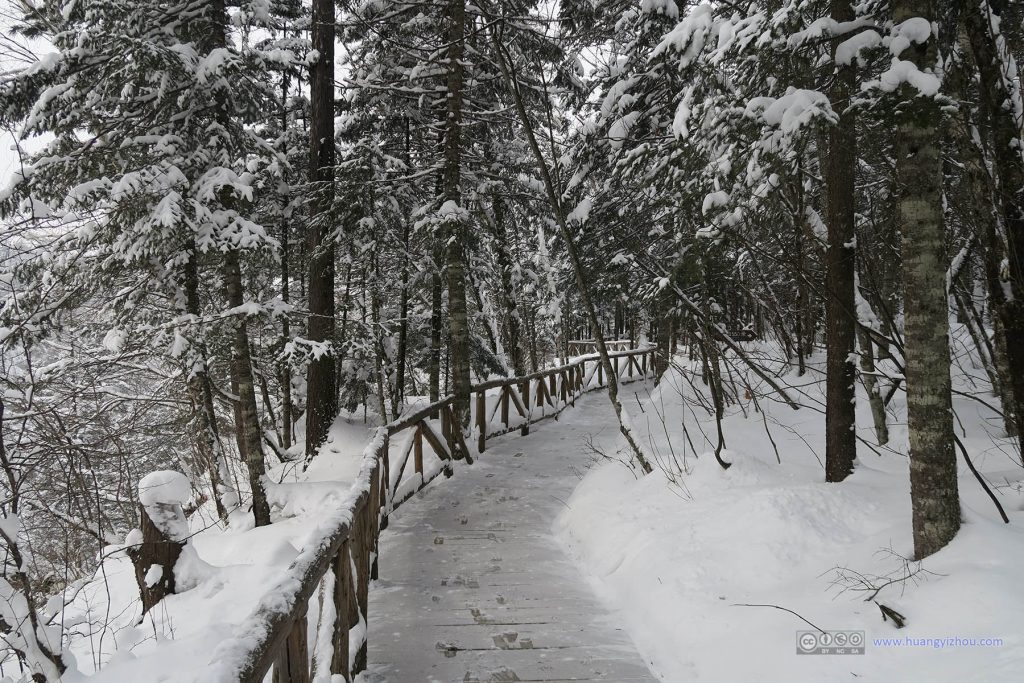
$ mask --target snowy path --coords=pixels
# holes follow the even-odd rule
[[[381,539],[380,578],[370,593],[369,671],[360,681],[404,683],[515,681],[657,681],[644,664],[625,630],[598,600],[551,531],[552,524],[593,459],[584,442],[589,434],[608,438],[614,433],[614,418],[605,396],[596,392],[563,413],[559,420],[534,425],[528,437],[508,436],[489,442],[487,451],[471,466],[459,466],[453,479],[437,482],[395,513]]]

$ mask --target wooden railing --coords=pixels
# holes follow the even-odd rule
[[[569,356],[574,356],[597,353],[597,344],[595,340],[571,340],[567,342],[568,352]],[[605,344],[608,351],[616,351],[637,348],[638,344],[633,340],[606,340]]]
[[[453,397],[447,397],[378,429],[365,450],[359,476],[353,487],[348,504],[323,520],[312,542],[305,546],[276,585],[269,587],[256,611],[239,627],[239,633],[217,647],[216,669],[235,680],[254,683],[262,681],[273,667],[273,683],[308,683],[313,669],[341,676],[348,682],[367,667],[368,582],[377,577],[377,541],[390,513],[441,474],[451,477],[454,458],[472,459],[461,428],[454,422]],[[472,387],[476,398],[470,416],[478,435],[478,450],[483,453],[486,440],[519,429],[524,436],[532,423],[556,416],[584,393],[605,386],[605,371],[597,356],[591,356],[522,377],[487,381]],[[613,371],[622,383],[642,379],[653,371],[653,346],[610,353]],[[315,662],[309,661],[307,605],[323,582],[324,593],[319,620],[321,630],[314,642],[331,644],[330,652],[318,651]],[[390,442],[403,433],[404,439],[391,462]],[[424,458],[424,444],[437,456],[433,461]],[[405,477],[411,455],[413,472]],[[492,422],[500,413],[500,423]]]

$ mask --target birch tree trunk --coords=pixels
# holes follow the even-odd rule
[[[905,301],[906,376],[911,494],[915,559],[921,560],[946,546],[961,527],[951,397],[949,331],[944,222],[942,211],[942,165],[937,133],[943,117],[938,100],[905,83],[900,90],[905,110],[899,115],[896,148],[896,171],[898,222],[902,237],[903,278]],[[935,74],[937,59],[937,40],[933,32],[924,43],[911,43],[897,58],[912,62],[922,72]],[[934,2],[920,3],[909,0],[896,0],[892,6],[894,25],[921,17],[931,23],[936,19]]]
[[[888,444],[889,436],[884,402],[879,389],[874,358],[874,345],[869,334],[861,329],[858,334],[861,348],[860,357],[861,378],[867,394],[878,445]]]

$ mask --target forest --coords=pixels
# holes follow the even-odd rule
[[[293,563],[304,536],[346,499],[376,429],[412,420],[421,486],[421,431],[450,470],[486,466],[487,406],[526,417],[597,382],[601,393],[574,411],[604,411],[612,434],[574,445],[596,463],[555,525],[585,575],[617,551],[594,520],[613,519],[623,541],[654,524],[648,567],[706,562],[707,571],[759,562],[757,554],[717,553],[805,533],[796,521],[878,509],[857,528],[823,534],[827,548],[807,580],[834,569],[829,586],[872,603],[868,629],[925,626],[926,636],[964,620],[1006,641],[1001,669],[978,679],[981,654],[971,649],[965,670],[905,658],[896,680],[1016,680],[1024,633],[1012,620],[1024,593],[1011,577],[1024,554],[1024,80],[1024,1],[1000,0],[0,0],[0,678],[6,681],[152,680],[184,658],[222,657],[199,624],[240,623],[271,590],[256,573],[217,574],[216,544],[236,562]],[[726,658],[723,641],[682,627],[644,626],[634,587],[653,570],[639,568],[607,589],[656,680],[754,680],[758,670],[673,660],[682,644]],[[732,619],[785,625],[786,654],[770,655],[766,680],[823,680],[791,666],[795,617],[734,609]],[[749,499],[786,482],[802,476],[775,528]],[[733,604],[774,603],[740,575],[724,581]],[[195,596],[232,588],[247,595],[227,617]],[[791,595],[801,618],[835,597],[807,586]],[[692,527],[715,531],[704,555],[678,556]],[[567,372],[532,393],[530,379],[585,357],[578,382]],[[240,680],[226,663],[215,675],[184,668],[180,680]],[[773,554],[764,567],[798,567],[808,557],[790,549]],[[443,427],[416,426],[419,411],[442,402]],[[688,609],[685,591],[666,597],[653,588],[642,599]],[[402,447],[395,437],[378,448],[386,476]],[[562,427],[551,423],[513,448],[548,442]],[[319,657],[311,624],[313,680],[333,681]],[[424,682],[418,677],[352,678],[348,665],[339,680]],[[650,349],[650,380],[626,386],[622,368],[647,374]],[[976,623],[970,603],[978,585],[988,585]],[[295,535],[283,554],[267,526]],[[950,600],[949,616],[923,605]],[[865,677],[883,681],[884,660]]]

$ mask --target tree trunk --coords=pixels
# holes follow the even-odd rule
[[[310,81],[310,180],[313,186],[307,235],[308,281],[308,310],[307,337],[314,342],[333,344],[335,335],[334,246],[329,222],[333,197],[333,168],[335,164],[334,127],[334,58],[335,12],[333,0],[313,0],[312,46],[318,53],[318,58],[311,68]],[[331,348],[326,352],[311,358],[307,367],[306,458],[311,458],[323,442],[338,411],[335,349]]]
[[[241,415],[245,458],[252,494],[252,506],[256,527],[270,524],[269,506],[263,484],[265,472],[264,454],[262,448],[262,431],[259,424],[246,318],[242,313],[236,313],[233,318],[232,359],[232,374],[237,386],[239,407]],[[238,254],[236,250],[229,250],[223,257],[224,281],[229,308],[237,309],[244,304],[241,275]]]
[[[656,309],[657,315],[657,351],[654,356],[654,365],[656,382],[660,382],[661,378],[670,366],[672,355],[671,351],[673,314],[673,305],[672,289],[665,287],[658,294]]]
[[[429,399],[432,404],[440,399],[440,387],[441,365],[443,316],[443,282],[440,272],[435,272],[432,281],[432,311],[430,324],[431,332],[431,342],[428,375],[429,373]],[[435,259],[435,263],[439,263],[439,259]]]
[[[795,338],[795,349],[798,365],[798,376],[802,377],[806,372],[805,347],[804,339],[805,333],[805,321],[808,304],[806,277],[797,277],[795,328],[794,332]],[[807,273],[804,244],[805,236],[804,224],[807,217],[798,214],[794,219],[796,256],[795,254],[796,263],[800,273]]]
[[[937,132],[943,118],[938,101],[905,84],[900,89],[904,109],[899,117],[896,148],[896,190],[899,228],[902,236],[903,279],[905,302],[905,348],[911,494],[915,558],[921,560],[947,545],[961,526],[951,398],[948,304],[945,279],[946,268],[941,159]],[[921,72],[934,72],[937,65],[937,41],[934,33],[923,43],[910,44],[897,58],[912,61]],[[931,2],[923,6],[912,0],[896,0],[892,6],[894,24],[935,11]],[[923,16],[931,25],[936,16]]]
[[[464,69],[462,62],[465,32],[465,0],[450,0],[448,8],[447,99],[447,114],[444,139],[443,210],[447,231],[446,260],[449,298],[448,305],[450,338],[451,370],[454,398],[453,406],[455,420],[463,429],[469,425],[470,398],[469,327],[465,283],[465,213],[460,206],[462,96]]]
[[[1014,414],[1018,433],[1022,432],[1020,421],[1024,419],[1024,155],[1021,150],[1024,143],[1017,112],[1022,105],[1020,90],[1008,88],[1008,80],[1020,79],[1020,72],[1003,73],[1014,64],[1001,56],[993,25],[999,26],[999,18],[992,4],[975,1],[965,4],[964,19],[981,82],[981,90],[991,121],[994,140],[993,159],[999,181],[998,188],[1006,239],[1005,248],[1006,276],[998,276],[999,286],[989,288],[1005,337],[1006,360],[1013,405],[1005,408]],[[994,250],[999,241],[994,238],[988,246]]]
[[[165,530],[156,524],[150,516],[150,511],[162,519],[177,518],[178,523],[187,526],[184,516],[179,505],[155,504],[148,506],[139,504],[140,529],[142,533],[142,540],[138,545],[129,547],[127,553],[132,562],[137,583],[140,593],[143,616],[165,597],[176,592],[174,568],[186,543],[185,539],[169,537]],[[151,571],[154,566],[158,566],[158,577],[152,576]]]
[[[884,445],[888,443],[889,436],[886,418],[885,406],[878,385],[874,360],[873,342],[867,332],[860,330],[858,334],[861,348],[860,357],[861,378],[868,398],[878,445]]]
[[[289,190],[285,189],[281,194],[281,264],[280,269],[282,302],[287,305],[290,301],[290,206]],[[290,449],[293,441],[293,408],[291,392],[291,369],[289,359],[282,358],[279,370],[279,379],[281,391],[282,411],[281,423],[282,445],[286,452]],[[282,88],[281,127],[283,142],[287,139],[288,118],[287,113],[288,79],[286,70]],[[291,339],[289,315],[285,313],[282,317],[281,340],[282,352]],[[282,149],[282,154],[288,150]]]
[[[500,271],[502,315],[506,350],[510,355],[513,371],[516,376],[523,376],[526,371],[520,337],[521,322],[512,280],[512,260],[506,244],[507,239],[505,227],[505,208],[502,199],[496,195],[492,195],[493,217],[493,242],[497,264]]]
[[[854,66],[838,66],[830,96],[833,109],[839,112],[839,121],[828,131],[828,149],[825,172],[827,192],[827,220],[828,244],[826,254],[826,449],[825,473],[827,482],[840,482],[852,473],[856,454],[855,409],[855,369],[854,362],[856,317],[854,300],[855,244],[855,173],[857,161],[855,117],[850,101],[856,85]],[[836,22],[853,22],[855,15],[849,0],[832,0],[831,15]],[[833,55],[842,38],[833,39]]]
[[[401,414],[404,401],[406,366],[408,348],[409,282],[409,238],[410,228],[408,216],[403,219],[402,232],[402,249],[401,286],[399,308],[399,336],[397,348],[396,371],[393,404],[393,412],[396,417]],[[410,123],[408,117],[404,117],[405,133],[405,149],[404,160],[411,169],[410,144]]]
[[[1006,338],[999,315],[994,315],[993,320],[993,361],[996,368],[996,374],[1000,379],[998,390],[1004,414],[1004,429],[1008,437],[1021,437],[1024,433],[1020,426],[1020,420],[1014,413],[1014,407],[1018,405],[1015,400],[1014,390],[1009,381],[1010,374]]]

